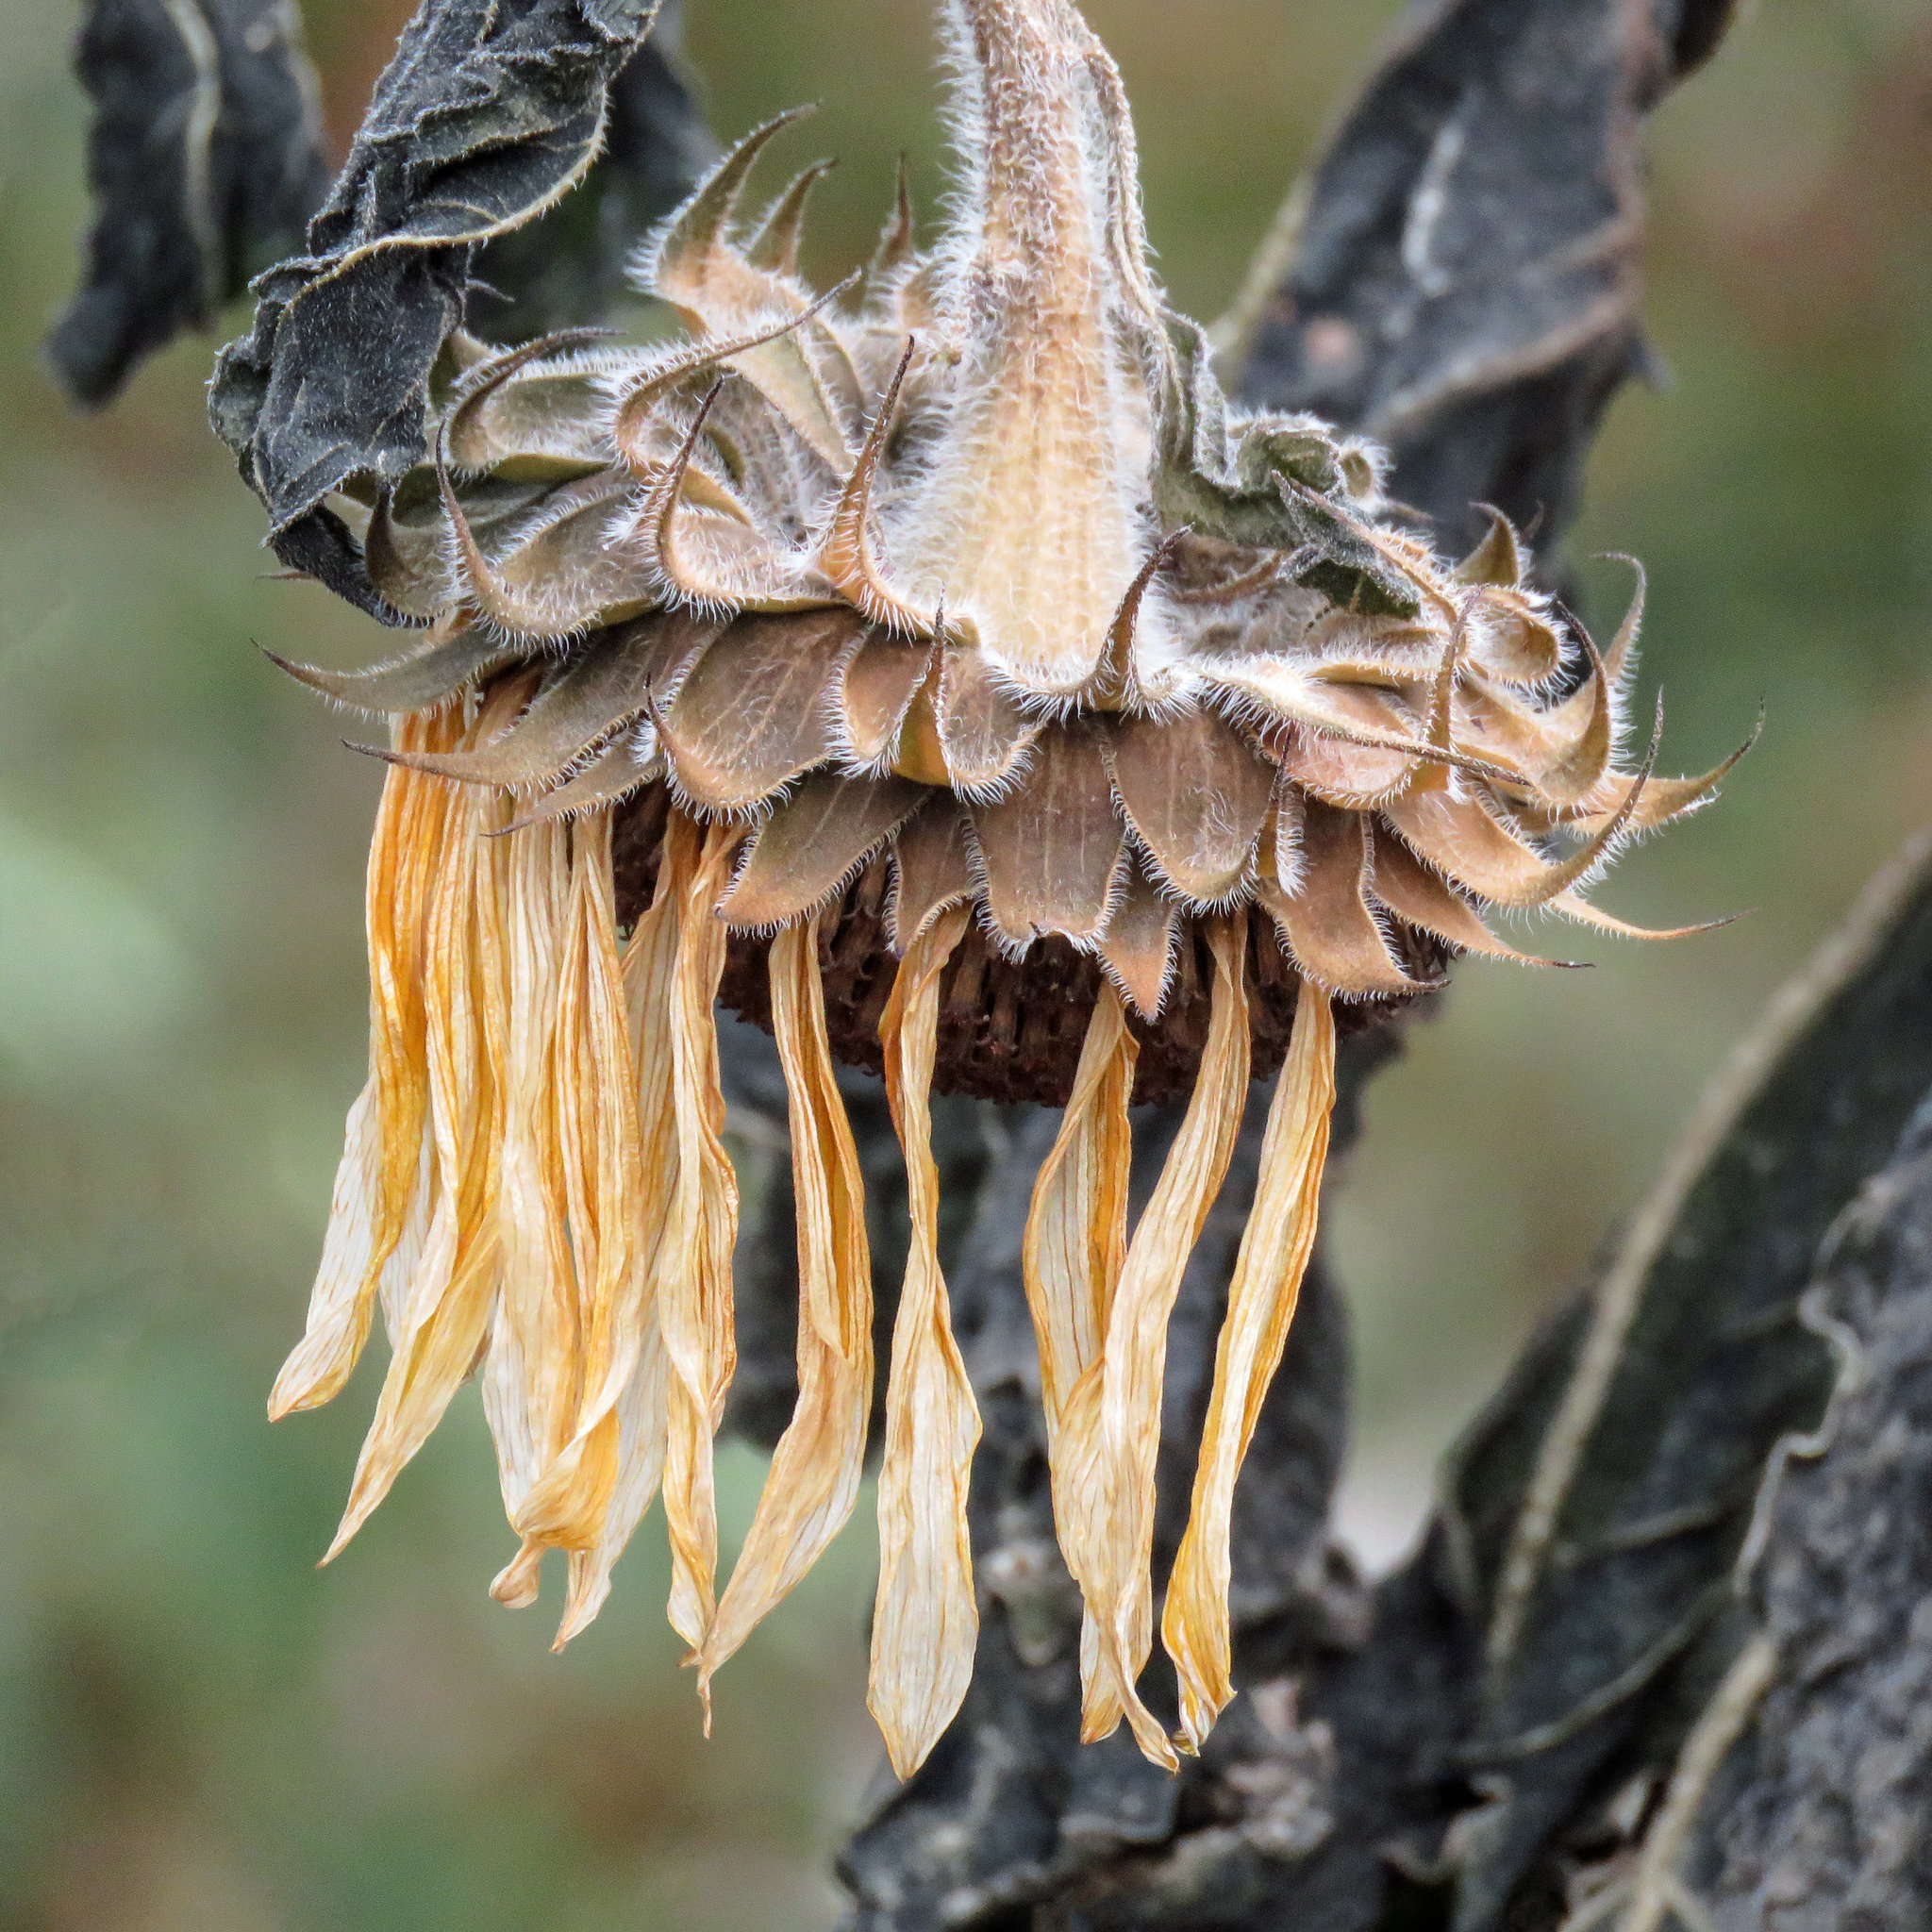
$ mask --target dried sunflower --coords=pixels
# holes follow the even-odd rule
[[[1436,985],[1454,952],[1523,958],[1484,924],[1485,907],[1539,907],[1626,931],[1579,895],[1623,838],[1696,807],[1724,774],[1669,781],[1614,768],[1638,609],[1606,655],[1533,588],[1507,522],[1451,568],[1383,498],[1377,452],[1310,420],[1230,413],[1200,330],[1164,307],[1146,262],[1131,127],[1117,72],[1070,0],[948,0],[942,9],[964,180],[947,234],[921,255],[905,190],[865,275],[816,296],[796,271],[809,169],[752,224],[739,218],[754,160],[792,116],[753,133],[643,251],[639,276],[684,323],[672,344],[635,351],[558,336],[503,354],[458,335],[436,375],[434,458],[369,503],[364,557],[379,593],[428,635],[407,658],[346,677],[290,667],[340,700],[395,717],[369,877],[372,1069],[352,1116],[308,1331],[275,1388],[275,1415],[327,1401],[347,1378],[381,1302],[394,1353],[336,1548],[359,1526],[470,1374],[479,1376],[519,1551],[493,1593],[528,1603],[545,1550],[569,1553],[563,1641],[597,1613],[616,1555],[660,1491],[675,1561],[670,1615],[708,1681],[846,1520],[860,1483],[874,1373],[861,1174],[834,1061],[882,1070],[906,1157],[913,1239],[892,1343],[879,1500],[882,1552],[870,1701],[902,1775],[920,1764],[964,1695],[977,1626],[964,1506],[979,1418],[949,1326],[928,1109],[934,1089],[1064,1107],[1024,1241],[1061,1545],[1084,1598],[1084,1735],[1129,1724],[1152,1759],[1198,1746],[1231,1694],[1226,1600],[1231,1493],[1313,1243],[1338,1036]],[[711,1449],[733,1369],[731,1259],[737,1222],[712,1013],[721,999],[774,1033],[789,1089],[799,1263],[798,1401],[728,1590],[717,1595]],[[1151,1652],[1154,1467],[1168,1312],[1227,1166],[1251,1079],[1279,1070],[1257,1196],[1230,1290],[1191,1506],[1160,1629],[1179,1675],[1182,1737],[1171,1740],[1135,1688]],[[1190,1094],[1156,1192],[1128,1238],[1129,1106]]]

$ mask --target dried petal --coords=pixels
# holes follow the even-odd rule
[[[859,1157],[831,1061],[818,959],[817,918],[777,935],[769,954],[774,1025],[788,1088],[799,1264],[798,1399],[791,1421],[774,1451],[758,1509],[699,1663],[700,1686],[739,1648],[757,1623],[796,1585],[852,1513],[861,1476],[873,1392],[871,1268]]]
[[[496,1446],[506,1513],[515,1525],[525,1500],[570,1431],[578,1363],[577,1307],[565,1166],[575,1151],[566,1147],[552,1073],[574,1070],[573,1042],[559,1022],[559,1008],[570,952],[571,884],[568,831],[555,824],[507,837],[493,857],[505,866],[503,947],[507,978],[507,1022],[498,1096],[501,1139],[495,1203],[504,1277],[482,1367],[483,1399]],[[526,1544],[518,1560],[497,1578],[492,1591],[499,1600],[519,1605],[534,1599],[541,1548]]]
[[[712,1450],[736,1359],[730,1274],[739,1208],[736,1181],[721,1138],[724,1115],[713,1010],[724,958],[724,926],[711,915],[727,878],[739,835],[716,825],[708,834],[680,811],[670,821],[661,869],[677,899],[677,948],[668,1014],[676,1155],[669,1214],[657,1252],[654,1289],[670,1370],[663,1496],[674,1561],[669,1620],[694,1651],[702,1651],[715,1614],[714,1581],[717,1549]]]
[[[936,1056],[940,975],[968,926],[967,910],[955,907],[913,943],[901,966],[882,1025],[889,1102],[905,1154],[912,1233],[893,1338],[878,1490],[880,1572],[872,1639],[869,1703],[898,1776],[908,1779],[922,1764],[959,1707],[970,1679],[978,1625],[966,1506],[972,1461],[980,1433],[979,1412],[951,1329],[949,1300],[938,1256],[938,1170],[932,1154],[929,1095]]]
[[[397,767],[386,778],[370,855],[366,896],[371,987],[371,1058],[369,1082],[352,1110],[321,1265],[311,1296],[305,1335],[277,1377],[268,1404],[271,1419],[326,1403],[343,1387],[366,1341],[378,1279],[400,1241],[419,1185],[428,1079],[423,985],[434,881],[432,860],[444,842],[444,822],[456,804],[446,787]],[[463,721],[449,715],[403,719],[396,727],[396,743],[404,749],[441,748],[458,742]]]
[[[1085,1498],[1085,1507],[1057,1526],[1088,1609],[1082,1637],[1083,1742],[1109,1736],[1124,1714],[1145,1757],[1172,1771],[1178,1761],[1165,1733],[1134,1689],[1153,1644],[1151,1563],[1157,1460],[1168,1323],[1188,1260],[1226,1172],[1244,1107],[1250,1066],[1247,1003],[1242,982],[1247,916],[1217,916],[1208,928],[1215,970],[1208,1037],[1192,1097],[1158,1182],[1134,1234],[1108,1316],[1103,1355],[1072,1392],[1062,1425],[1068,1492]]]
[[[325,1561],[341,1552],[430,1433],[476,1357],[496,1288],[499,1250],[491,1207],[496,1173],[490,1057],[478,935],[498,926],[494,907],[477,908],[478,890],[487,874],[478,864],[479,834],[502,820],[503,803],[488,795],[462,799],[440,853],[422,960],[430,1116],[440,1184],[423,1252],[399,1303],[393,1357],[358,1463],[344,1515]],[[412,1183],[418,1152],[411,1146],[408,1156]]]
[[[650,1295],[656,1256],[638,1240],[645,1216],[641,1133],[612,893],[609,818],[601,813],[573,828],[570,910],[558,1013],[555,1087],[579,1335],[568,1432],[513,1521],[525,1539],[574,1550],[594,1548],[604,1529],[619,1472],[619,1406],[655,1328]]]
[[[1328,997],[1306,982],[1300,991],[1290,1051],[1272,1101],[1254,1201],[1231,1277],[1186,1531],[1171,1575],[1162,1621],[1162,1641],[1179,1674],[1182,1727],[1196,1753],[1233,1695],[1229,1612],[1231,1513],[1235,1485],[1266,1394],[1281,1358],[1316,1233],[1335,1093],[1335,1026]]]
[[[1090,1438],[1099,1420],[1099,1407],[1090,1400],[1076,1411],[1087,1439],[1072,1442],[1067,1434],[1068,1407],[1083,1378],[1098,1373],[1110,1312],[1124,1259],[1132,1147],[1128,1110],[1138,1052],[1114,989],[1104,985],[1094,1007],[1060,1132],[1036,1180],[1024,1238],[1024,1274],[1038,1342],[1055,1511],[1063,1546],[1071,1553],[1076,1541],[1065,1526],[1092,1505],[1081,1478],[1099,1459],[1100,1446]]]

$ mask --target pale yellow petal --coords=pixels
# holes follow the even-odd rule
[[[712,914],[726,886],[741,833],[724,825],[706,831],[681,811],[673,815],[662,861],[679,901],[677,941],[668,1013],[676,1159],[670,1208],[654,1271],[656,1302],[670,1365],[663,1492],[673,1559],[669,1620],[695,1653],[702,1649],[715,1614],[716,1530],[712,1444],[735,1366],[731,1268],[738,1216],[737,1184],[721,1136],[724,1114],[713,1009],[724,958],[725,926]]]
[[[1182,1727],[1196,1752],[1233,1694],[1229,1613],[1231,1513],[1235,1484],[1271,1380],[1278,1367],[1315,1238],[1334,1098],[1335,1026],[1328,996],[1305,980],[1299,995],[1290,1050],[1271,1106],[1256,1195],[1231,1279],[1188,1525],[1169,1584],[1162,1624],[1163,1642],[1179,1674]]]
[[[552,1075],[569,914],[568,833],[562,826],[539,824],[501,839],[506,874],[504,958],[508,985],[502,1098],[504,1131],[495,1207],[503,1260],[503,1285],[480,1376],[485,1408],[495,1442],[506,1511],[512,1524],[567,1426],[572,1392],[564,1374],[575,1355],[575,1295],[556,1100]],[[533,1567],[527,1560],[493,1587],[500,1601],[521,1602],[535,1592]]]
[[[1080,1379],[1099,1357],[1126,1248],[1127,1189],[1132,1152],[1128,1108],[1139,1050],[1113,986],[1104,982],[1094,1006],[1060,1131],[1036,1179],[1024,1239],[1024,1273],[1040,1351],[1041,1391],[1051,1455],[1054,1450],[1067,1403]]]
[[[931,1147],[930,1090],[936,1056],[941,973],[967,928],[968,909],[958,906],[945,912],[906,953],[882,1025],[889,1100],[906,1158],[912,1236],[893,1341],[879,1490],[880,1573],[872,1641],[869,1707],[881,1728],[894,1770],[904,1779],[919,1768],[958,1710],[970,1682],[977,1628],[967,1512],[971,1465],[981,1429],[977,1407],[951,1330],[949,1300],[938,1256],[938,1173]]]
[[[740,1647],[758,1621],[798,1583],[851,1515],[859,1489],[873,1391],[871,1263],[864,1219],[863,1179],[856,1141],[838,1086],[828,1041],[818,948],[817,915],[775,937],[768,958],[774,1026],[788,1088],[799,1272],[798,1397],[791,1422],[776,1446],[757,1511],[699,1665],[701,1684]]]
[[[1061,1428],[1069,1439],[1067,1491],[1083,1499],[1083,1507],[1059,1522],[1060,1534],[1088,1609],[1082,1642],[1083,1740],[1098,1741],[1125,1716],[1145,1757],[1171,1769],[1178,1762],[1173,1745],[1134,1688],[1153,1644],[1151,1565],[1158,1456],[1168,1324],[1190,1255],[1224,1177],[1245,1105],[1250,1061],[1247,1005],[1242,984],[1246,914],[1214,919],[1208,929],[1215,970],[1208,1037],[1192,1096],[1158,1182],[1134,1235],[1109,1314],[1103,1355],[1075,1389]]]

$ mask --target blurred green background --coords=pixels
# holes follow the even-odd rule
[[[318,1574],[375,1380],[369,1364],[336,1408],[269,1430],[262,1397],[301,1317],[341,1126],[365,1058],[359,875],[376,774],[338,746],[341,729],[249,647],[351,664],[385,641],[318,590],[265,582],[258,511],[202,424],[209,341],[177,344],[101,417],[76,419],[43,379],[35,345],[72,281],[82,208],[82,106],[65,74],[72,0],[0,0],[0,1926],[39,1932],[612,1931],[829,1926],[838,1907],[824,1865],[877,1756],[862,1706],[862,1619],[873,1560],[862,1522],[724,1676],[708,1746],[662,1615],[661,1530],[647,1522],[602,1622],[561,1660],[548,1655],[550,1616],[496,1610],[483,1591],[508,1547],[475,1403],[455,1412],[345,1558]],[[1652,322],[1672,384],[1622,397],[1597,456],[1578,549],[1640,552],[1653,572],[1646,676],[1667,690],[1671,764],[1699,770],[1769,719],[1722,806],[1629,861],[1605,898],[1626,916],[1674,923],[1755,907],[1747,922],[1680,946],[1546,942],[1599,970],[1563,975],[1474,968],[1379,1088],[1332,1229],[1358,1321],[1360,1425],[1343,1522],[1372,1560],[1393,1557],[1421,1514],[1433,1457],[1642,1186],[1674,1124],[1752,1015],[1907,832],[1932,820],[1932,34],[1917,0],[1765,0],[1655,125]],[[1288,181],[1368,62],[1390,0],[1091,0],[1140,106],[1153,236],[1182,306],[1217,312]],[[939,187],[927,9],[916,0],[692,0],[689,42],[722,133],[802,99],[825,103],[807,140],[846,162],[821,197],[815,262],[840,267],[868,247],[904,146],[928,208]],[[343,140],[405,9],[394,0],[307,0],[334,132]],[[760,1470],[741,1449],[726,1456],[726,1525],[742,1529]],[[1606,608],[1626,579],[1599,566]]]

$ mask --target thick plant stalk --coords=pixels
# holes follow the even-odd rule
[[[778,934],[769,954],[774,1027],[788,1088],[799,1269],[798,1398],[792,1420],[777,1444],[753,1523],[698,1667],[702,1684],[739,1648],[759,1620],[793,1589],[852,1513],[862,1472],[873,1390],[871,1262],[864,1218],[863,1178],[854,1135],[837,1082],[828,1041],[819,963],[819,919],[815,916]]]
[[[1229,1610],[1231,1513],[1235,1484],[1270,1384],[1280,1361],[1315,1239],[1335,1094],[1335,1029],[1331,1003],[1322,991],[1305,981],[1300,991],[1290,1051],[1271,1106],[1256,1196],[1238,1256],[1218,1347],[1211,1398],[1193,1488],[1190,1521],[1170,1579],[1162,1622],[1162,1641],[1179,1674],[1181,1727],[1195,1753],[1233,1696]]]
[[[1172,1770],[1178,1762],[1173,1744],[1134,1687],[1153,1641],[1151,1563],[1155,1506],[1154,1486],[1168,1323],[1188,1259],[1224,1177],[1243,1112],[1251,1057],[1242,969],[1247,936],[1245,912],[1215,919],[1208,931],[1215,967],[1209,1032],[1193,1094],[1156,1190],[1135,1231],[1109,1314],[1103,1355],[1076,1390],[1064,1428],[1081,1449],[1069,1475],[1073,1492],[1087,1504],[1060,1527],[1087,1607],[1082,1635],[1083,1741],[1110,1736],[1124,1714],[1145,1757]]]
[[[906,1158],[912,1237],[893,1339],[879,1491],[880,1573],[872,1641],[869,1704],[898,1775],[910,1777],[956,1714],[970,1680],[978,1624],[966,1507],[973,1457],[980,1435],[979,1412],[951,1329],[949,1300],[938,1256],[938,1172],[931,1141],[930,1090],[936,1057],[941,973],[967,929],[969,910],[959,906],[945,912],[904,957],[882,1025],[889,1102]]]

